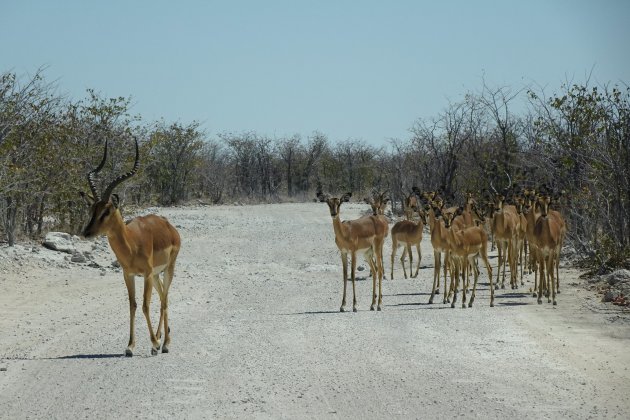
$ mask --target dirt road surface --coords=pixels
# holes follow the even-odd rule
[[[385,279],[383,312],[370,312],[371,283],[364,268],[357,283],[359,312],[339,313],[342,289],[340,260],[327,207],[320,203],[154,209],[178,227],[183,242],[170,295],[171,353],[151,357],[147,327],[140,310],[136,313],[137,342],[134,358],[122,357],[128,340],[128,302],[122,274],[115,269],[71,263],[47,249],[0,250],[0,418],[78,419],[83,418],[406,418],[630,418],[630,325],[627,314],[598,302],[599,297],[584,289],[577,270],[561,267],[561,291],[556,308],[546,302],[539,306],[527,291],[533,278],[519,291],[498,290],[495,307],[490,309],[487,279],[484,268],[474,308],[464,309],[438,303],[427,305],[433,270],[432,248],[426,233],[422,246],[422,266],[418,279],[404,279],[397,261],[394,280]],[[93,259],[104,266],[115,260],[103,237],[94,243]],[[343,219],[358,217],[368,206],[352,203],[342,206]],[[387,238],[385,266],[389,274],[391,241]],[[154,292],[152,314],[157,320],[158,300]]]

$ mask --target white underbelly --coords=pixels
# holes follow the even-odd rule
[[[165,269],[167,265],[166,264],[164,265],[153,267],[152,274],[155,275],[162,273]]]

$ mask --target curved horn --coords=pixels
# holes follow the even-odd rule
[[[94,179],[94,175],[101,171],[106,161],[108,148],[108,141],[106,138],[104,152],[102,160],[96,169],[92,170],[93,171],[88,172],[87,177],[89,185],[93,195],[95,201],[99,201],[99,194],[98,194]]]
[[[498,195],[499,194],[493,184],[493,183],[492,179],[490,182],[490,186],[492,190],[495,194],[496,195]]]
[[[512,180],[508,172],[506,171],[504,171],[508,178],[509,184],[506,188],[509,189],[512,185]]]
[[[124,181],[133,176],[136,172],[139,166],[139,150],[137,138],[134,135],[135,147],[135,161],[133,167],[131,171],[118,177],[111,182],[106,189],[103,195],[103,200],[108,200],[114,188]]]

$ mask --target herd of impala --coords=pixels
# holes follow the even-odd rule
[[[434,269],[433,284],[429,304],[440,290],[440,275],[443,268],[443,302],[455,307],[461,279],[462,307],[471,307],[474,301],[479,274],[478,258],[483,260],[490,284],[490,306],[494,306],[494,287],[492,271],[488,258],[489,231],[498,251],[496,285],[505,288],[506,266],[509,267],[510,285],[513,290],[519,287],[518,269],[520,265],[520,285],[523,285],[523,268],[535,274],[534,296],[540,305],[544,296],[555,305],[559,286],[558,270],[560,253],[566,233],[566,224],[560,212],[549,207],[558,197],[544,186],[540,190],[515,188],[511,184],[500,194],[491,183],[491,190],[483,202],[478,201],[471,193],[467,193],[464,205],[448,207],[437,192],[422,192],[415,186],[404,202],[405,220],[398,221],[391,229],[392,250],[390,278],[393,279],[394,262],[398,247],[403,246],[401,262],[405,279],[407,275],[405,261],[408,254],[410,277],[416,277],[420,268],[422,238],[425,224],[429,225],[430,239],[434,253]],[[341,254],[343,273],[343,296],[340,310],[345,312],[348,254],[350,254],[351,269],[350,276],[353,288],[353,311],[356,312],[355,275],[357,253],[363,252],[371,270],[373,282],[372,311],[377,301],[377,281],[378,285],[378,311],[382,307],[383,245],[389,232],[384,210],[388,200],[385,193],[376,193],[364,200],[372,206],[372,214],[353,220],[340,221],[340,208],[342,203],[350,200],[351,192],[337,198],[317,191],[317,199],[328,204],[333,223],[336,244]],[[412,246],[417,249],[418,259],[414,274]],[[469,282],[471,271],[474,279],[468,303],[466,295],[470,287]]]
[[[399,221],[391,228],[392,248],[390,277],[393,278],[393,266],[398,246],[404,246],[401,261],[406,278],[405,257],[409,256],[411,277],[416,277],[420,268],[421,250],[420,245],[425,224],[429,224],[434,256],[434,280],[429,304],[439,292],[441,267],[444,271],[444,303],[451,301],[454,308],[461,277],[463,297],[462,307],[466,307],[466,294],[469,287],[469,273],[473,273],[474,281],[468,306],[473,304],[479,272],[477,262],[479,255],[484,262],[490,282],[491,299],[490,306],[494,306],[494,291],[491,267],[488,260],[488,229],[492,234],[498,248],[499,264],[496,281],[498,286],[501,266],[503,266],[502,288],[504,284],[506,264],[510,267],[510,283],[513,289],[518,287],[517,264],[521,265],[521,285],[523,265],[537,273],[538,303],[542,303],[543,293],[556,305],[556,294],[559,284],[557,272],[560,251],[566,231],[566,225],[560,213],[550,209],[552,194],[545,189],[540,191],[508,189],[502,195],[493,188],[493,198],[480,205],[469,192],[464,206],[446,207],[443,199],[434,192],[420,192],[416,187],[405,201],[406,220]],[[106,141],[102,159],[98,167],[86,174],[92,195],[82,194],[90,208],[90,220],[83,230],[83,236],[87,238],[105,234],[122,269],[128,293],[130,313],[130,337],[125,354],[132,357],[135,345],[135,312],[137,307],[135,293],[135,275],[144,277],[144,288],[142,309],[147,322],[153,355],[169,352],[170,332],[168,321],[168,295],[181,242],[179,233],[165,218],[155,215],[141,216],[124,223],[119,206],[119,198],[112,190],[136,173],[139,165],[138,142],[135,138],[135,161],[132,170],[114,179],[100,195],[94,179],[107,161],[108,145]],[[383,215],[388,199],[385,193],[378,193],[365,200],[372,206],[372,214],[355,220],[340,221],[340,206],[351,199],[351,192],[334,198],[318,190],[317,199],[328,204],[333,223],[336,243],[341,253],[344,285],[341,311],[345,311],[348,258],[349,253],[353,291],[353,311],[357,311],[355,276],[358,251],[364,252],[372,273],[373,283],[372,310],[382,308],[383,244],[390,231],[388,219]],[[153,288],[157,291],[161,305],[157,330],[153,330],[149,309]],[[418,261],[414,275],[412,246],[416,246]],[[523,251],[531,257],[523,259]],[[449,272],[451,282],[446,285]]]

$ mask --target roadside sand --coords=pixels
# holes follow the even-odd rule
[[[488,286],[484,268],[474,308],[466,309],[427,303],[433,272],[433,255],[427,234],[423,240],[422,268],[418,278],[404,280],[397,260],[394,280],[384,280],[384,311],[370,313],[371,279],[357,282],[359,313],[338,313],[342,289],[340,262],[327,207],[319,203],[293,204],[152,209],[168,218],[179,229],[183,243],[170,296],[171,353],[151,357],[148,335],[141,311],[136,312],[137,344],[134,358],[122,357],[128,338],[128,299],[120,271],[110,266],[114,258],[104,238],[83,245],[102,268],[67,262],[64,255],[41,248],[0,249],[0,370],[0,404],[0,418],[310,418],[450,418],[458,416],[493,418],[628,418],[630,414],[630,318],[626,311],[599,302],[599,297],[585,288],[578,271],[563,267],[560,272],[562,287],[556,308],[546,302],[539,306],[526,290],[498,290],[495,308],[489,308]],[[367,205],[352,203],[342,206],[343,219],[358,217]],[[385,272],[389,274],[391,243],[388,237],[385,250]],[[154,293],[152,313],[157,320],[157,297]]]

